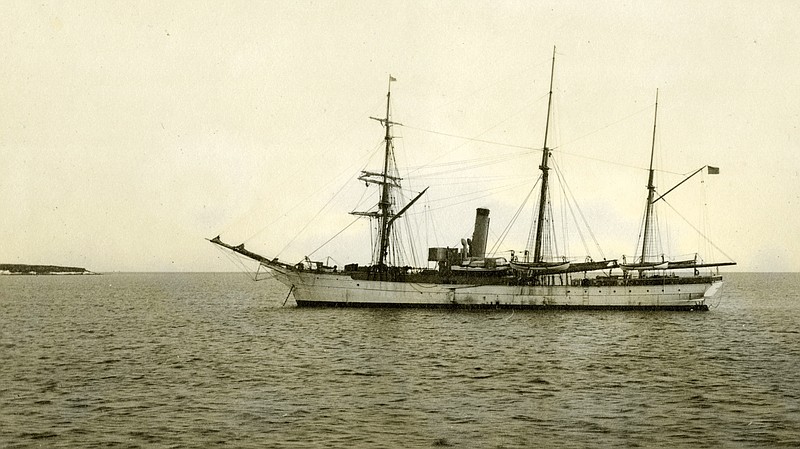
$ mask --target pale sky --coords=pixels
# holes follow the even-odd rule
[[[0,262],[81,266],[94,271],[226,271],[238,268],[205,239],[221,234],[227,241],[296,263],[348,224],[366,187],[350,178],[363,168],[378,168],[373,153],[381,143],[383,129],[367,117],[383,115],[388,75],[393,74],[393,115],[406,126],[396,129],[398,163],[428,177],[408,184],[414,192],[432,186],[420,206],[443,213],[434,226],[416,212],[430,246],[453,245],[471,233],[476,206],[492,208],[491,247],[538,176],[538,152],[509,165],[488,165],[464,173],[464,163],[542,147],[551,51],[557,47],[552,137],[557,161],[607,257],[616,258],[634,251],[644,197],[655,93],[659,88],[659,116],[656,151],[664,189],[705,164],[720,167],[720,175],[696,177],[670,199],[670,204],[714,242],[713,259],[735,259],[737,271],[800,271],[800,237],[796,222],[800,200],[800,75],[800,1],[533,2],[527,1],[422,2],[319,1],[37,2],[11,0],[0,4]],[[359,222],[313,256],[345,263],[369,254],[369,230]],[[696,235],[682,236],[679,223],[671,227],[681,248],[701,245]],[[492,196],[470,196],[485,181]],[[505,241],[526,241],[523,228]],[[698,203],[681,210],[681,200]],[[526,209],[519,221],[531,220]],[[580,243],[569,250],[580,255]]]

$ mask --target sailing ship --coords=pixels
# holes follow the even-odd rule
[[[500,309],[609,309],[706,311],[712,298],[720,293],[723,283],[719,268],[736,262],[704,262],[696,257],[678,261],[667,260],[655,250],[654,207],[666,194],[656,198],[653,162],[658,106],[658,92],[656,96],[653,133],[643,227],[636,256],[632,261],[611,259],[595,261],[590,258],[576,261],[552,256],[548,248],[548,228],[552,219],[548,204],[551,148],[548,139],[552,106],[555,48],[551,65],[546,121],[540,169],[538,204],[532,237],[532,250],[523,251],[521,260],[512,250],[510,258],[487,255],[486,249],[489,227],[489,209],[477,208],[472,239],[461,239],[461,248],[433,247],[428,249],[428,262],[436,267],[415,268],[396,263],[390,256],[396,222],[427,192],[427,187],[400,208],[393,192],[402,185],[395,164],[392,127],[398,125],[390,116],[392,76],[387,90],[385,118],[375,118],[384,128],[383,162],[381,171],[363,171],[357,179],[380,188],[380,195],[376,210],[352,213],[377,222],[372,261],[369,265],[348,264],[342,269],[306,258],[298,263],[290,263],[251,252],[243,244],[233,245],[225,242],[218,236],[208,241],[254,261],[289,288],[298,306],[483,308]],[[706,166],[686,178],[683,182],[708,167],[710,173],[719,169]]]

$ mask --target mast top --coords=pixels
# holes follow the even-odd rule
[[[397,82],[397,79],[390,74],[388,79],[387,98],[387,104],[386,117],[382,118],[371,116],[369,118],[380,122],[382,126],[387,127],[391,125],[398,125],[402,126],[402,123],[396,122],[391,121],[389,111],[390,106],[391,84],[393,82]],[[386,137],[391,138],[391,135]]]
[[[657,120],[658,106],[658,87],[656,90],[655,104],[654,121],[652,141],[651,148],[651,153],[649,169],[652,174],[653,169],[653,160],[655,143],[656,133]],[[648,188],[652,188],[653,186],[648,184]],[[652,175],[651,175],[650,179],[652,185]]]
[[[548,151],[547,142],[548,138],[549,124],[551,113],[551,109],[553,88],[554,70],[556,52],[556,48],[554,45],[553,52],[551,62],[551,72],[549,88],[548,99],[548,106],[545,131],[543,148]]]

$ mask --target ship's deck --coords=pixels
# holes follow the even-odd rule
[[[674,274],[670,275],[656,275],[643,277],[621,276],[601,276],[584,278],[574,274],[554,274],[532,277],[522,277],[509,270],[505,273],[467,273],[449,272],[443,273],[434,269],[421,269],[395,268],[387,272],[384,281],[437,284],[503,285],[565,285],[589,287],[606,286],[674,285],[681,284],[706,284],[722,279],[722,276],[709,274],[680,276]],[[378,276],[364,267],[357,270],[345,271],[342,273],[350,276],[356,280],[379,280]]]

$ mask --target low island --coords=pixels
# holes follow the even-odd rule
[[[97,274],[80,267],[71,267],[48,265],[7,264],[0,264],[0,275],[80,275]]]

